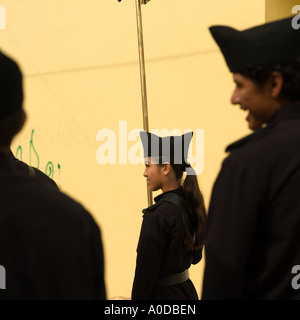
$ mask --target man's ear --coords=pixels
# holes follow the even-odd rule
[[[277,71],[273,71],[270,76],[271,91],[271,95],[273,98],[277,98],[280,96],[282,89],[284,80],[282,75],[281,73]]]

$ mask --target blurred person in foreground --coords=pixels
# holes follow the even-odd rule
[[[0,291],[0,299],[105,299],[106,295],[104,279],[104,265],[103,250],[100,229],[90,214],[79,204],[50,184],[45,183],[42,179],[24,173],[13,162],[10,147],[12,139],[23,127],[26,117],[23,108],[23,95],[22,74],[16,62],[0,51],[0,197],[0,265],[5,269],[5,289]]]

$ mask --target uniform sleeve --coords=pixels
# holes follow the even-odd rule
[[[137,251],[137,255],[135,275],[132,291],[132,300],[149,300],[155,287],[158,277],[165,250],[166,244],[167,222],[159,212],[149,212],[144,215]]]
[[[261,192],[256,177],[257,173],[252,169],[241,162],[229,156],[223,163],[222,168],[216,181],[213,190],[209,210],[205,236],[205,249],[206,265],[204,275],[202,295],[202,299],[238,299],[242,298],[245,280],[245,271],[247,267],[247,260],[256,226],[256,220],[260,205]]]

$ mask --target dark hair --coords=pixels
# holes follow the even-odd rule
[[[182,185],[183,197],[185,201],[191,215],[191,223],[194,228],[194,235],[190,234],[187,226],[186,225],[188,241],[187,246],[187,250],[197,250],[203,246],[204,230],[206,222],[206,209],[205,205],[204,198],[200,190],[198,182],[197,177],[194,170],[190,166],[183,161],[183,164],[175,164],[171,163],[175,176],[177,180],[181,180],[186,167],[191,170],[193,174],[187,174],[184,181]]]
[[[282,74],[284,80],[282,89],[281,94],[287,99],[291,102],[296,102],[300,101],[300,61],[298,58],[298,61],[292,64],[287,65],[285,64],[280,64],[265,66],[250,66],[246,68],[239,72],[243,75],[249,78],[258,86],[262,86],[273,71],[276,71]]]
[[[0,146],[3,147],[10,147],[13,137],[19,132],[21,125],[24,111],[21,107],[20,109],[9,115],[0,119]]]

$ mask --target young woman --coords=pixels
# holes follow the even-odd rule
[[[197,264],[202,258],[203,235],[206,218],[206,212],[203,197],[199,188],[197,178],[194,171],[187,162],[188,149],[192,136],[192,132],[181,136],[175,136],[162,138],[147,132],[140,133],[144,149],[145,164],[146,168],[144,173],[151,191],[162,190],[162,194],[155,198],[155,204],[143,210],[144,214],[137,251],[137,257],[135,275],[132,291],[132,300],[146,300],[151,299],[156,300],[171,299],[169,300],[188,299],[194,300],[198,299],[196,290],[188,275],[188,270],[191,264]],[[187,171],[186,177],[182,184],[183,173]]]

